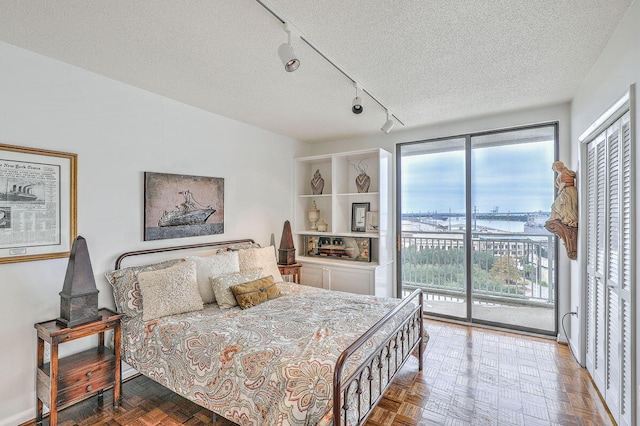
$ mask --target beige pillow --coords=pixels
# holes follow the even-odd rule
[[[194,261],[185,261],[171,267],[155,271],[139,272],[138,277],[139,285],[142,296],[143,312],[143,320],[147,321],[169,315],[194,311],[203,309],[203,303],[199,293],[196,277],[196,267]]]
[[[255,269],[242,272],[238,272],[211,278],[211,285],[216,298],[216,300],[220,308],[227,309],[238,305],[235,297],[230,289],[232,286],[256,280],[264,276],[262,269]]]
[[[271,275],[276,283],[283,282],[283,280],[276,263],[275,250],[274,246],[268,246],[270,247],[246,249],[238,251],[240,269],[241,273],[243,271],[255,269],[262,269],[264,273],[264,276]]]
[[[142,298],[139,287],[138,276],[140,272],[157,270],[167,268],[178,263],[182,263],[184,259],[173,259],[159,263],[147,265],[128,267],[124,268],[105,274],[106,278],[112,286],[114,298],[118,312],[122,313],[129,318],[133,318],[142,314],[143,310],[142,302]]]
[[[234,295],[241,309],[246,309],[260,304],[280,296],[280,292],[278,287],[271,276],[267,276],[257,280],[237,285],[231,286],[230,289]]]
[[[221,252],[215,255],[206,257],[190,256],[186,257],[185,260],[191,260],[195,262],[196,266],[196,273],[198,288],[203,303],[207,304],[215,301],[215,295],[213,292],[210,280],[210,277],[215,277],[235,272],[239,272],[239,263],[238,252]]]

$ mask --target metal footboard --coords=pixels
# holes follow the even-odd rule
[[[343,351],[338,359],[335,367],[333,385],[333,418],[334,426],[341,426],[347,423],[347,419],[352,418],[357,425],[363,424],[379,401],[397,373],[411,355],[414,350],[418,348],[419,371],[423,369],[423,338],[424,327],[422,319],[423,297],[421,290],[416,290],[407,297],[396,307],[386,315],[351,345]],[[410,304],[415,303],[417,298],[418,303],[397,326],[346,380],[342,381],[342,374],[345,364],[351,355],[359,349],[377,332],[396,316],[402,314]]]

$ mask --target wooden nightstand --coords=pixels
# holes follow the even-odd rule
[[[300,278],[301,264],[296,263],[291,265],[282,265],[278,264],[279,272],[280,270],[281,275],[286,276],[292,276],[292,282],[300,284]]]
[[[34,324],[37,331],[37,366],[36,393],[36,424],[42,424],[43,404],[49,406],[49,426],[57,426],[57,411],[98,393],[100,402],[105,389],[113,386],[113,403],[116,408],[119,404],[121,384],[120,341],[120,321],[122,315],[105,308],[99,310],[100,320],[70,328],[66,328],[53,320]],[[98,346],[60,359],[58,359],[58,344],[93,335],[98,334]],[[114,329],[114,350],[104,346],[104,331]],[[49,343],[51,351],[50,362],[44,364],[44,342]]]

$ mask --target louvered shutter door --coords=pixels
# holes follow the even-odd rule
[[[587,261],[586,276],[586,305],[585,309],[586,321],[586,366],[589,371],[594,371],[596,335],[595,319],[596,317],[595,267],[596,249],[596,224],[597,220],[596,207],[596,203],[597,199],[596,195],[597,179],[596,169],[597,157],[597,142],[595,141],[588,144],[587,148],[586,203],[586,225],[587,229],[586,236],[586,257]]]
[[[585,226],[586,246],[586,365],[596,385],[603,396],[614,419],[621,425],[631,426],[635,424],[633,379],[635,374],[633,357],[635,348],[633,338],[635,277],[633,273],[634,249],[632,219],[634,215],[633,194],[634,189],[633,150],[629,112],[626,112],[621,118],[586,145],[586,187],[583,193],[586,198]]]
[[[607,201],[605,222],[607,226],[606,245],[607,249],[604,261],[606,268],[606,315],[607,335],[605,348],[606,352],[606,382],[604,395],[609,409],[617,420],[620,409],[620,360],[619,345],[620,341],[619,298],[619,228],[620,222],[619,211],[620,183],[619,162],[620,123],[618,120],[606,130],[606,164],[607,174],[606,197]]]
[[[595,260],[594,281],[595,303],[595,353],[593,378],[600,389],[605,389],[606,381],[606,318],[605,314],[606,308],[606,295],[604,279],[605,273],[606,246],[605,242],[606,234],[605,206],[606,200],[606,142],[604,134],[597,142],[596,151],[596,173],[595,214]]]
[[[630,128],[630,113],[628,112],[620,119],[620,137],[621,141],[620,148],[620,172],[621,176],[620,197],[620,257],[619,274],[620,340],[619,356],[621,360],[620,371],[621,386],[620,391],[620,418],[617,422],[621,425],[632,426],[635,422],[633,410],[634,403],[633,378],[634,371],[632,367],[634,350],[632,333],[634,320],[633,313],[634,277],[632,271],[632,263],[634,259],[634,249],[632,229],[633,200],[632,193],[632,182],[634,178],[632,156],[632,148]]]

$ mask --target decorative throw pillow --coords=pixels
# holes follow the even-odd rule
[[[280,296],[280,292],[278,287],[271,276],[267,276],[254,281],[232,286],[230,288],[236,299],[239,305],[243,310],[257,305]]]
[[[184,259],[194,261],[196,265],[196,273],[199,293],[204,304],[213,303],[216,299],[211,285],[210,278],[235,272],[239,272],[239,267],[238,252],[221,252],[215,255],[207,257],[189,256]]]
[[[129,318],[133,318],[143,313],[142,297],[139,289],[138,275],[140,272],[153,271],[167,268],[184,261],[182,259],[171,259],[160,263],[122,268],[105,274],[105,275],[112,287],[115,303],[118,311]]]
[[[246,270],[257,269],[262,269],[265,274],[263,276],[271,275],[276,283],[283,282],[283,280],[278,268],[275,255],[275,246],[269,246],[269,247],[240,250],[238,253],[241,272]]]
[[[156,271],[141,272],[138,276],[139,284],[143,302],[143,320],[147,321],[168,315],[189,312],[203,309],[203,303],[199,293],[196,275],[196,264],[192,261],[186,261],[171,267]]]
[[[238,272],[211,278],[211,285],[217,302],[220,308],[227,309],[238,305],[234,295],[230,289],[230,287],[236,285],[256,280],[264,276],[262,269],[255,269],[242,272]]]

